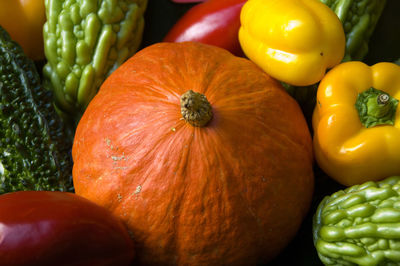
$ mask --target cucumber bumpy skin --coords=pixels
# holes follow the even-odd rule
[[[66,128],[57,114],[52,103],[52,93],[41,86],[40,78],[34,63],[24,54],[22,49],[16,42],[12,41],[8,33],[0,26],[0,194],[23,190],[73,191],[72,176],[72,162],[69,152],[72,145],[72,138],[66,134]]]
[[[314,243],[320,259],[326,265],[363,265],[367,266],[384,265],[400,265],[400,176],[393,176],[378,182],[371,181],[360,185],[356,185],[334,193],[330,196],[326,196],[320,203],[314,216],[313,225],[313,235]]]
[[[45,87],[53,91],[55,96],[55,101],[58,111],[68,117],[78,120],[91,100],[95,95],[107,76],[112,72],[128,58],[136,52],[141,42],[144,26],[144,13],[147,6],[147,0],[45,0],[46,14],[47,20],[44,26],[45,55],[48,62],[44,67],[43,72]]]
[[[343,25],[346,37],[346,51],[344,61],[360,61],[364,58],[368,51],[368,43],[371,36],[386,4],[386,0],[319,0],[328,6],[337,14]]]

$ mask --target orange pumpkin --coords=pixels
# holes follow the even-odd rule
[[[110,75],[88,107],[78,125],[72,151],[74,161],[73,176],[76,193],[108,208],[126,223],[135,241],[139,262],[146,265],[253,265],[261,261],[268,261],[279,253],[295,235],[310,205],[314,183],[312,166],[313,162],[311,136],[299,106],[285,91],[277,81],[271,78],[249,60],[237,57],[220,48],[203,44],[187,42],[183,43],[158,43],[143,49]]]

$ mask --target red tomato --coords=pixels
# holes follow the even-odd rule
[[[133,242],[123,224],[106,209],[97,205],[90,201],[73,193],[61,192],[27,191],[11,193],[0,195],[0,265],[22,265],[26,266],[36,265],[40,266],[53,265],[81,265],[89,266],[118,265],[130,265],[134,256],[134,249]]]
[[[163,41],[168,42],[175,42],[194,41],[217,46],[225,49],[238,56],[245,56],[238,40],[238,33],[240,26],[240,11],[246,0],[209,0],[196,5],[189,9],[177,22],[170,30],[164,38]]]

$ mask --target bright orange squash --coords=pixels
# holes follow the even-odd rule
[[[73,177],[76,193],[108,208],[126,223],[135,242],[139,263],[147,265],[251,265],[272,259],[288,244],[297,231],[309,208],[314,185],[311,136],[299,106],[280,85],[249,60],[237,57],[220,48],[198,43],[156,43],[140,51],[110,75],[88,107],[78,125],[72,151],[74,160]]]

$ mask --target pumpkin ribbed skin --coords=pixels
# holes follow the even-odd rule
[[[250,61],[243,58],[235,57],[221,48],[188,42],[184,43],[158,43],[141,50],[109,76],[86,110],[77,128],[72,152],[74,161],[73,175],[76,193],[108,208],[126,223],[136,243],[137,257],[142,265],[253,265],[261,261],[268,261],[282,250],[296,233],[309,207],[314,185],[312,166],[313,162],[311,137],[299,106],[284,90],[279,83],[271,78]],[[180,112],[180,96],[189,90],[204,94],[211,105],[213,116],[210,122],[202,127],[194,127],[184,121]]]

